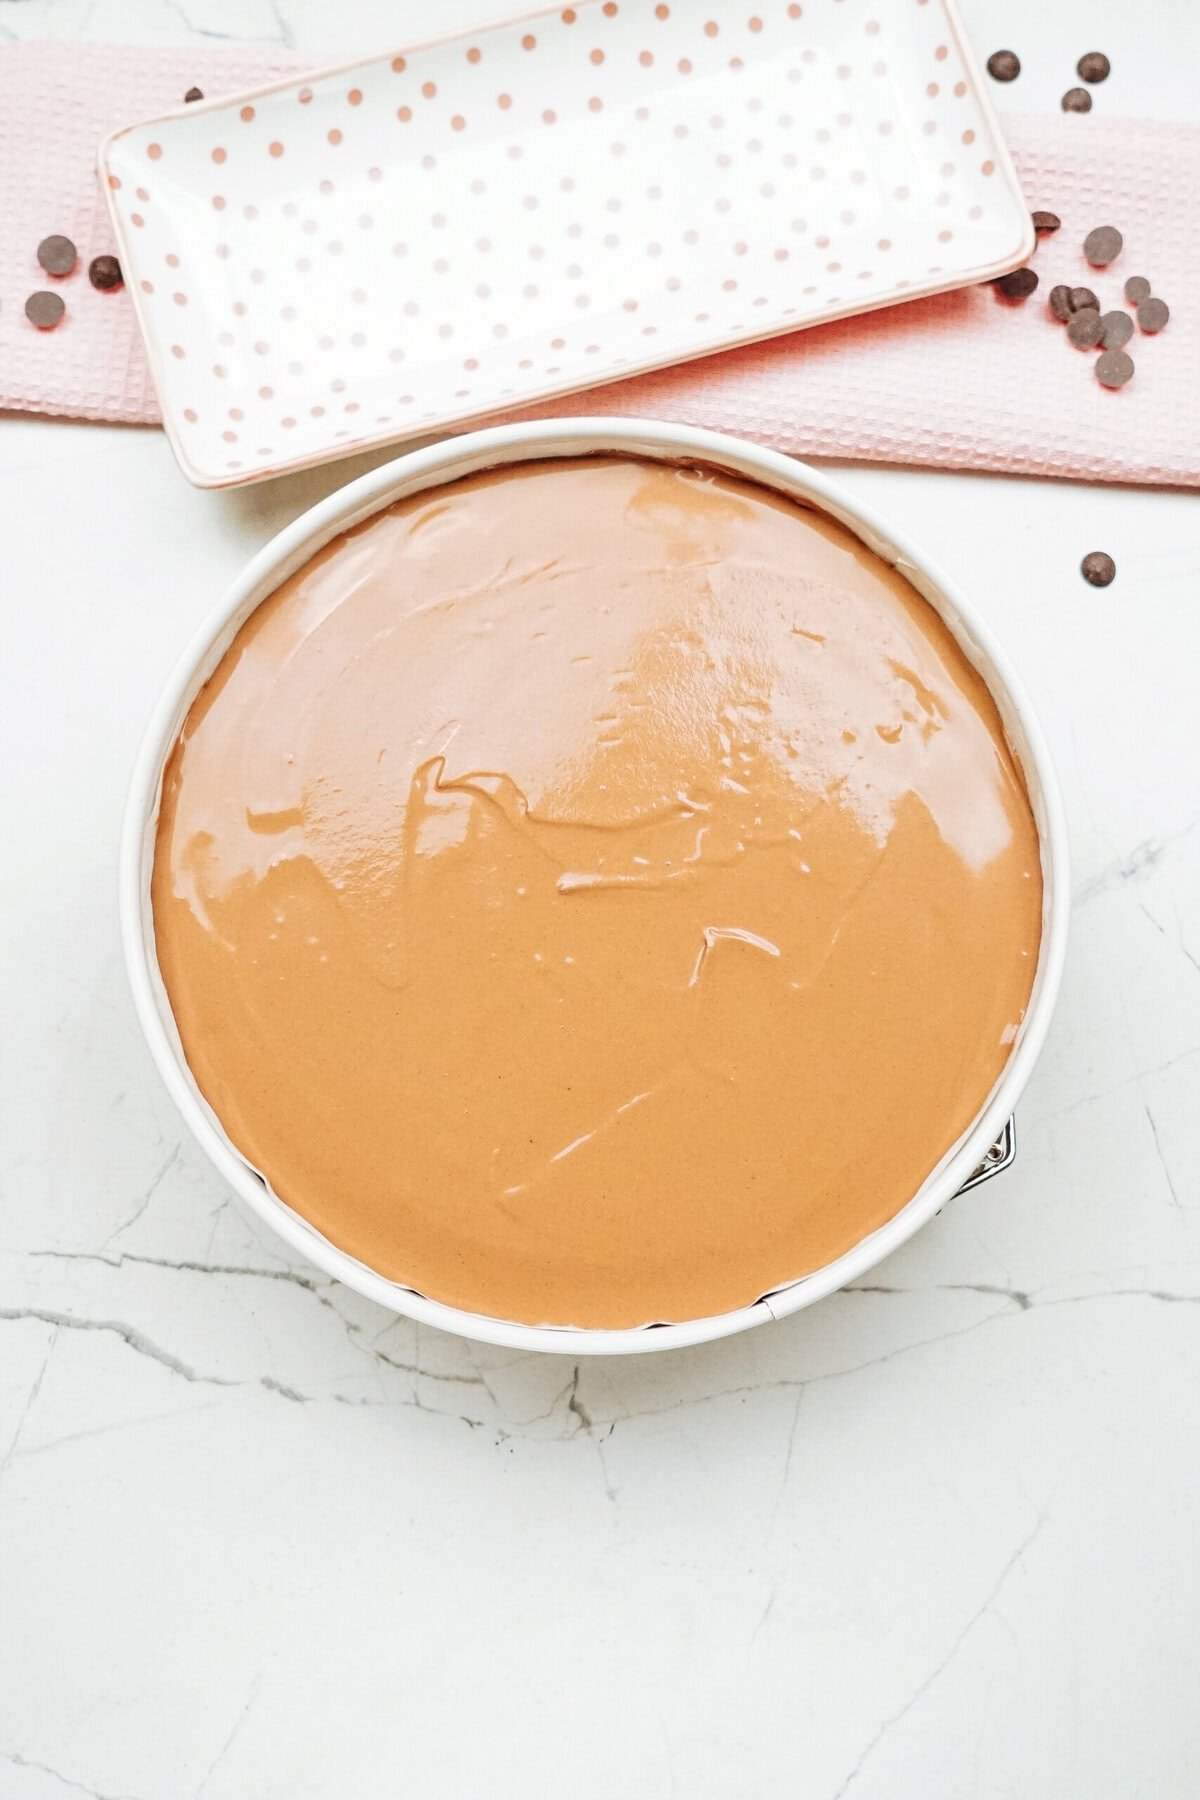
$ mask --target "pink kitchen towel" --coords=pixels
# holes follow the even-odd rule
[[[932,297],[563,398],[533,411],[654,416],[737,433],[790,452],[954,468],[1200,486],[1200,307],[1200,236],[1194,227],[1200,179],[1200,128],[1090,115],[1006,120],[1006,132],[1028,203],[1058,213],[1063,229],[1040,243],[1033,261],[1042,283],[1030,302],[1007,304],[989,285]],[[174,51],[37,43],[0,49],[0,407],[94,420],[154,424],[159,416],[132,309],[125,295],[86,291],[64,327],[40,334],[23,317],[24,298],[44,281],[34,253],[42,236],[58,231],[74,238],[82,263],[112,246],[94,168],[95,147],[111,128],[179,104],[192,84],[209,95],[240,90],[311,63],[311,59],[252,51]],[[1173,308],[1169,326],[1153,338],[1136,331],[1127,348],[1137,365],[1134,379],[1118,393],[1102,389],[1094,378],[1094,353],[1074,350],[1046,311],[1045,298],[1054,283],[1091,286],[1105,309],[1123,306],[1123,281],[1141,273]],[[1109,272],[1088,269],[1080,244],[1098,224],[1115,224],[1125,236],[1124,252]]]

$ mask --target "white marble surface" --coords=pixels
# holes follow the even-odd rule
[[[814,1800],[1188,1800],[1199,1792],[1197,1495],[1200,1406],[1200,796],[1195,669],[1200,661],[1200,500],[1191,496],[849,468],[845,480],[921,534],[986,610],[1029,680],[1060,764],[1072,826],[1078,901],[1068,978],[1050,1043],[1022,1107],[1016,1168],[946,1211],[862,1288],[751,1336],[672,1356],[573,1368],[420,1332],[290,1262],[239,1211],[181,1131],[136,1032],[119,960],[114,902],[115,845],[123,787],[143,718],[183,641],[248,552],[348,469],[225,496],[190,490],[158,433],[0,421],[0,751],[6,779],[0,1243],[0,1797],[4,1800],[464,1800],[515,1795],[728,1800],[765,1792]],[[1027,73],[1000,104],[1053,105],[1082,49],[1106,48],[1117,67],[1101,102],[1112,111],[1196,117],[1200,8],[1148,0],[1133,15],[1112,0],[967,0],[980,51],[1011,43]],[[284,41],[321,55],[392,44],[436,9],[377,0],[0,0],[0,36]],[[1119,580],[1102,594],[1079,580],[1079,555],[1099,546],[1117,557]],[[452,0],[438,18],[486,13],[486,0]]]

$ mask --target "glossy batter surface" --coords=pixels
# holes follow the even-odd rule
[[[1001,1070],[1029,997],[1040,937],[1041,887],[1036,826],[991,698],[930,606],[844,529],[751,485],[700,471],[608,459],[524,465],[414,497],[332,543],[253,614],[193,707],[167,769],[152,885],[158,957],[190,1067],[232,1140],[296,1211],[361,1261],[441,1302],[518,1321],[617,1327],[724,1312],[825,1263],[895,1214],[973,1119]]]

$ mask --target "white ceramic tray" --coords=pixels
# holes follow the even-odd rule
[[[1033,246],[1032,223],[950,0],[589,0],[231,99],[198,103],[109,137],[99,155],[113,222],[172,443],[189,478],[205,487],[236,484],[825,320],[991,277],[1021,263]]]

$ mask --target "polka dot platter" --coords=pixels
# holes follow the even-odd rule
[[[589,0],[228,99],[204,101],[112,135],[101,148],[100,169],[171,441],[187,475],[200,486],[229,486],[497,413],[760,338],[995,276],[1022,262],[1033,246],[1032,224],[950,0]]]

